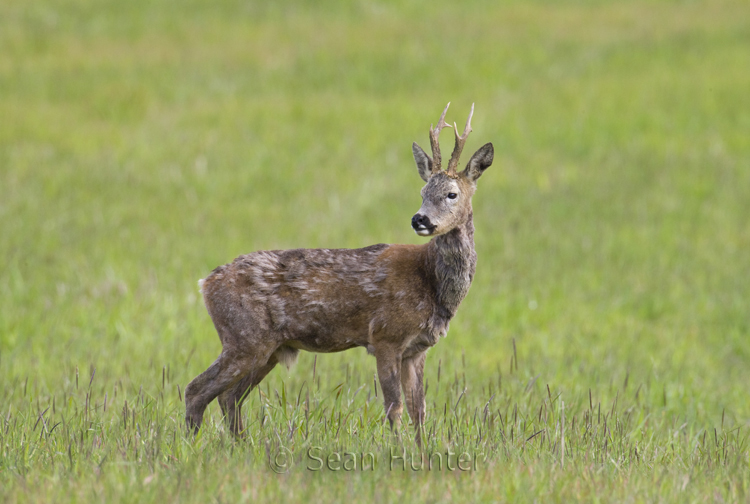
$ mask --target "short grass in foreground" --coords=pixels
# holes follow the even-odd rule
[[[750,186],[749,26],[747,2],[663,2],[355,3],[345,10],[334,4],[209,3],[44,1],[9,0],[0,5],[0,294],[0,501],[309,501],[353,496],[382,501],[530,500],[739,501],[748,499],[749,356]],[[410,154],[411,142],[427,139],[427,127],[449,100],[458,111],[477,103],[467,152],[492,140],[497,156],[474,197],[478,266],[476,279],[446,338],[429,352],[426,371],[428,410],[425,454],[456,453],[438,470],[421,469],[409,425],[397,439],[385,425],[373,359],[358,349],[335,355],[302,355],[296,368],[273,371],[245,405],[249,439],[239,444],[226,434],[214,403],[197,438],[185,437],[182,388],[219,354],[219,341],[197,294],[196,280],[241,253],[270,248],[364,246],[379,242],[420,243],[409,227],[421,184]],[[372,454],[376,464],[352,471],[349,453]],[[472,458],[469,471],[457,467],[463,453]]]
[[[214,495],[220,502],[288,494],[296,498],[333,496],[342,489],[325,485],[323,481],[337,481],[345,487],[383,494],[382,483],[403,497],[447,499],[454,491],[470,497],[541,497],[565,499],[602,497],[605,489],[615,499],[682,496],[700,501],[702,494],[738,499],[748,491],[739,475],[747,471],[748,438],[746,428],[704,428],[667,413],[662,389],[632,381],[569,397],[534,378],[527,381],[515,355],[505,373],[499,371],[485,383],[468,386],[463,363],[444,367],[441,361],[431,384],[427,442],[421,453],[409,432],[394,437],[386,425],[374,381],[356,371],[365,367],[359,362],[319,375],[316,369],[305,369],[309,379],[294,389],[281,379],[275,389],[266,383],[249,398],[248,439],[238,443],[224,431],[217,407],[196,439],[185,435],[180,387],[172,382],[170,369],[165,368],[149,382],[159,383],[151,393],[116,385],[111,389],[102,385],[95,372],[71,374],[51,404],[41,411],[22,383],[15,384],[20,397],[14,403],[28,405],[18,412],[9,411],[3,437],[5,471],[15,474],[8,497],[21,497],[32,487],[37,498],[74,501],[82,497],[105,498],[124,489],[141,499],[195,501]]]

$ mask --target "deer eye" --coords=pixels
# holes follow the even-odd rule
[[[459,196],[455,193],[451,192],[452,193],[448,193],[447,198],[450,199],[455,199]]]

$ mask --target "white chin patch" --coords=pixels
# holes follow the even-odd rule
[[[425,228],[414,231],[420,236],[428,236],[431,234],[431,230],[426,228]]]

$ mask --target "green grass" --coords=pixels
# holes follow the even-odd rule
[[[354,496],[371,501],[746,501],[750,495],[750,309],[750,7],[745,1],[625,2],[352,2],[190,2],[5,0],[0,7],[0,237],[0,501],[118,501],[158,502],[331,501]],[[274,370],[244,406],[250,440],[237,444],[226,434],[214,403],[196,440],[184,435],[182,389],[218,355],[221,346],[197,293],[196,281],[215,267],[251,250],[297,247],[358,247],[378,243],[423,243],[409,228],[422,186],[411,157],[411,141],[427,146],[427,128],[451,100],[450,121],[462,122],[472,102],[477,106],[467,152],[491,140],[497,153],[474,198],[478,268],[475,281],[448,334],[427,356],[428,451],[479,454],[477,470],[414,471],[388,468],[392,450],[418,454],[410,427],[396,440],[386,428],[373,359],[358,349],[335,355],[302,354],[295,368]],[[377,459],[375,471],[310,470],[312,454],[372,453]],[[289,471],[279,476],[268,465],[287,461]]]

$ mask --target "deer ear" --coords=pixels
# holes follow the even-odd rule
[[[418,170],[420,177],[426,182],[428,181],[432,173],[432,167],[433,163],[431,158],[424,152],[422,148],[415,143],[413,143],[412,148],[413,154]]]
[[[492,143],[487,143],[475,152],[468,163],[462,174],[473,182],[477,180],[488,167],[492,164],[494,157],[494,149]]]

